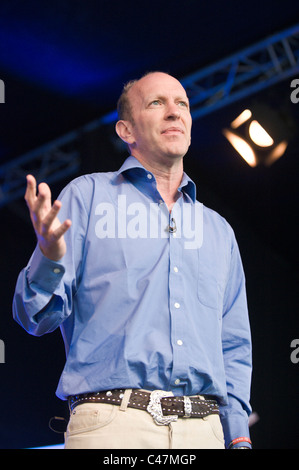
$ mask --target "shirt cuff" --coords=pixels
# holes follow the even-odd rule
[[[248,412],[244,409],[242,407],[239,401],[232,397],[230,397],[230,403],[226,406],[220,406],[220,416],[222,424],[225,440],[225,444],[226,448],[234,448],[241,447],[245,446],[251,448],[250,435],[249,431],[248,416]]]
[[[28,277],[27,277],[29,284],[35,284],[39,286],[44,291],[49,293],[53,293],[58,286],[65,272],[65,268],[61,262],[52,261],[44,256],[40,249],[38,244],[32,256],[28,273]]]

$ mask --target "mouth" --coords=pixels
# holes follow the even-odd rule
[[[172,135],[179,134],[184,134],[184,132],[181,128],[177,127],[172,127],[168,128],[162,131],[162,134]]]

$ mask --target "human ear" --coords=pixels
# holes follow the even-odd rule
[[[132,126],[130,122],[125,120],[120,120],[116,122],[115,128],[116,132],[121,139],[126,143],[130,145],[134,143],[134,139],[132,130]]]

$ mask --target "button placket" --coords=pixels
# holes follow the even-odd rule
[[[171,319],[171,340],[173,347],[173,364],[171,382],[173,386],[182,391],[185,384],[185,376],[188,365],[187,349],[185,342],[186,314],[185,310],[184,295],[183,263],[184,261],[184,239],[181,224],[181,211],[182,207],[180,199],[178,200],[170,216],[175,219],[177,231],[169,234],[170,263],[169,270],[170,313]]]

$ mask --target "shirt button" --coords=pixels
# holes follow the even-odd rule
[[[152,174],[148,173],[147,176],[148,179],[152,179]]]
[[[177,345],[181,346],[182,344],[183,346],[183,341],[181,340],[177,340]]]
[[[176,309],[180,308],[180,304],[177,302],[174,303],[175,308],[178,308]]]
[[[61,272],[61,269],[59,268],[54,268],[53,271],[56,275],[57,274]]]
[[[176,379],[174,383],[176,385],[180,384],[180,379]]]
[[[176,272],[177,274],[178,270],[178,267],[175,266],[173,269],[175,273]]]

